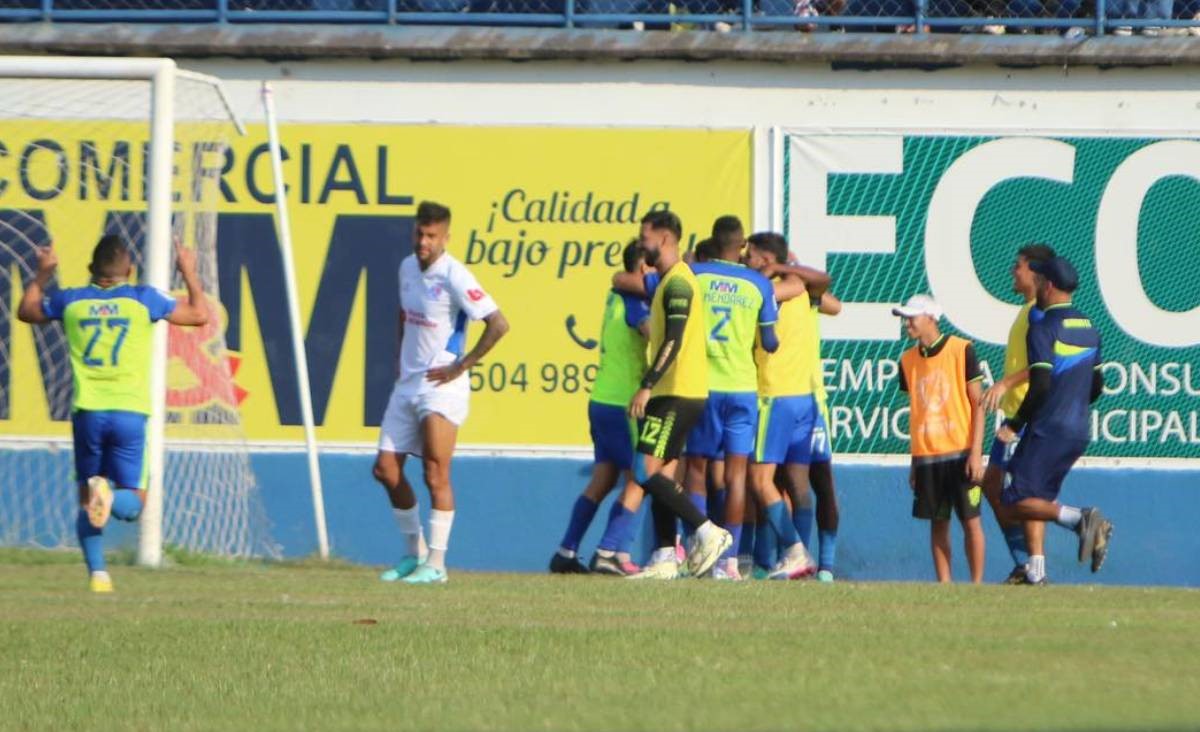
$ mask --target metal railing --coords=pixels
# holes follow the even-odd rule
[[[945,33],[952,32],[1017,33],[1057,33],[1073,36],[1140,33],[1147,35],[1200,33],[1200,0],[0,0],[0,22],[39,21],[64,22],[413,24],[570,28],[685,29],[745,30]]]

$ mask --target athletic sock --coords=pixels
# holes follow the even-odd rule
[[[732,541],[728,549],[722,554],[722,558],[728,559],[732,558],[736,559],[740,546],[741,539],[743,531],[743,524],[739,523],[737,524],[728,525],[724,528],[732,535]]]
[[[743,522],[739,541],[735,546],[737,555],[741,556],[746,555],[752,555],[756,539],[757,528],[757,524],[751,525],[751,530],[745,530],[746,524]]]
[[[719,523],[724,522],[726,503],[728,494],[727,489],[720,489],[709,493],[707,501],[707,514],[710,520]]]
[[[793,512],[793,523],[799,539],[804,543],[806,547],[810,545],[815,514],[811,505],[806,507],[794,507]]]
[[[1024,566],[1029,562],[1029,557],[1024,529],[1021,524],[1014,524],[1002,527],[1005,542],[1016,567],[1020,567]]]
[[[670,478],[664,475],[656,473],[645,480],[641,485],[646,492],[686,523],[694,527],[698,527],[707,522],[707,517],[685,494],[683,488]]]
[[[405,543],[405,551],[408,556],[420,557],[421,529],[418,506],[414,504],[413,508],[405,509],[393,508],[393,513]]]
[[[778,541],[778,547],[782,550],[790,547],[800,540],[796,527],[789,519],[785,502],[781,499],[765,507],[766,520]]]
[[[1055,523],[1074,532],[1082,521],[1082,512],[1080,508],[1065,505],[1061,505]]]
[[[819,550],[819,569],[832,571],[835,564],[836,556],[837,532],[829,530],[818,530]]]
[[[631,530],[635,514],[627,509],[620,501],[616,499],[610,509],[606,527],[598,546],[598,550],[614,553],[621,550],[624,544],[624,538],[632,533]]]
[[[79,509],[76,526],[77,536],[89,573],[107,570],[103,552],[102,529],[96,528],[90,523],[86,510]]]
[[[691,505],[695,507],[699,514],[708,517],[708,500],[706,495],[693,493],[687,490],[687,496]],[[690,525],[685,521],[682,530],[683,538],[685,543],[690,540],[694,532],[694,526]]]
[[[560,544],[560,553],[565,550],[571,553],[569,558],[573,558],[578,550],[580,543],[598,508],[598,504],[586,496],[581,495],[576,500],[573,507],[567,529]]]
[[[445,570],[445,559],[455,512],[432,509],[430,517],[429,554],[425,564],[440,570]]]
[[[776,533],[770,521],[761,521],[755,526],[753,555],[755,565],[767,569],[773,568],[777,561],[777,538]],[[790,527],[790,522],[787,522],[785,517],[785,521]]]
[[[1027,567],[1026,574],[1029,581],[1033,583],[1041,581],[1045,576],[1045,559],[1044,555],[1030,555]]]
[[[118,489],[113,491],[113,500],[111,508],[111,515],[122,521],[136,521],[140,514],[142,509],[142,502],[138,496],[136,490],[128,489]]]

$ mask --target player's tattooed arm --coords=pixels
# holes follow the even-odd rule
[[[426,375],[427,380],[437,385],[450,382],[466,372],[480,361],[510,329],[509,324],[501,311],[497,310],[482,319],[486,326],[475,346],[462,358],[446,366],[429,369]]]
[[[37,249],[37,271],[26,287],[20,304],[18,308],[18,318],[23,322],[34,324],[47,323],[50,319],[43,307],[44,290],[51,280],[58,261],[51,244]]]
[[[689,283],[681,278],[676,278],[669,283],[663,299],[666,320],[664,340],[641,383],[643,389],[652,389],[669,369],[677,356],[678,352],[690,313],[692,300],[695,295]]]
[[[187,297],[178,299],[174,309],[166,318],[171,324],[185,326],[198,326],[208,323],[208,305],[196,268],[196,255],[194,250],[183,247],[177,241],[175,247],[177,268],[183,279],[187,290]]]

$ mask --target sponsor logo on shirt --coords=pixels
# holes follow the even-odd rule
[[[408,310],[404,311],[404,321],[406,325],[411,324],[421,327],[433,328],[437,328],[437,323],[426,316],[426,314]]]
[[[468,298],[473,302],[478,302],[486,297],[486,293],[479,289],[471,289],[467,291]]]
[[[90,305],[88,309],[89,316],[95,317],[100,316],[108,316],[119,315],[119,305],[115,303]]]

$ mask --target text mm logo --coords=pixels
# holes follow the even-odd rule
[[[93,305],[89,306],[89,316],[110,316],[119,314],[119,306],[115,304],[102,304],[100,305]]]
[[[710,284],[710,291],[726,293],[736,293],[738,290],[738,283],[718,281],[712,281]]]

